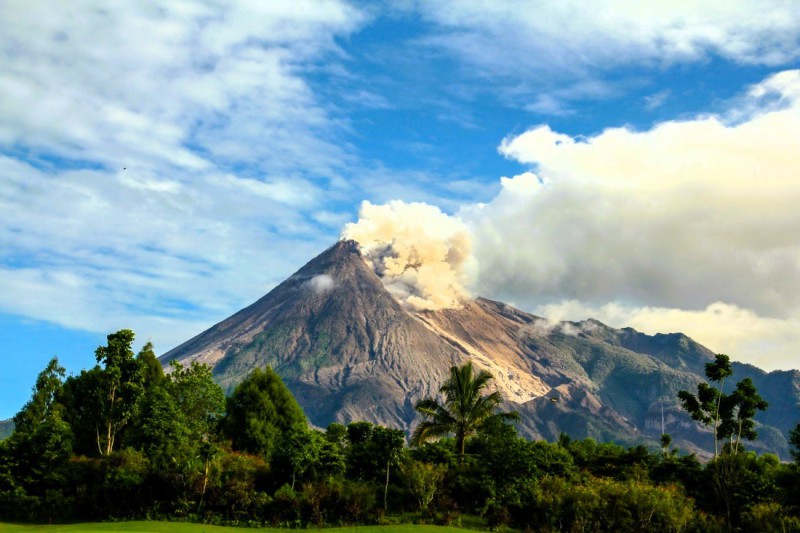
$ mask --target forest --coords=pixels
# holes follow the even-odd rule
[[[207,366],[173,364],[164,372],[149,342],[136,354],[132,349],[134,332],[125,329],[109,335],[106,344],[95,351],[97,366],[68,377],[55,357],[39,374],[30,399],[14,418],[15,431],[0,443],[0,521],[41,523],[147,519],[173,520],[247,526],[309,527],[354,524],[409,523],[455,525],[483,530],[578,531],[800,531],[800,424],[790,433],[794,463],[782,463],[776,455],[748,452],[745,441],[758,438],[753,416],[768,407],[748,379],[736,384],[728,395],[722,393],[722,381],[731,376],[725,355],[706,365],[708,383],[701,383],[696,392],[681,391],[680,402],[696,421],[709,426],[717,452],[706,464],[671,446],[669,435],[662,435],[661,448],[630,447],[561,435],[557,442],[530,441],[517,436],[514,412],[503,412],[502,398],[491,389],[491,375],[468,364],[453,368],[438,397],[417,402],[420,421],[410,439],[402,431],[361,421],[312,429],[295,399],[272,369],[256,369],[226,397]]]

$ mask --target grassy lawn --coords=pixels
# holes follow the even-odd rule
[[[134,521],[130,522],[87,523],[64,525],[21,525],[0,523],[0,532],[19,533],[51,532],[60,533],[89,533],[112,532],[145,533],[245,533],[255,529],[169,522],[147,521]],[[388,525],[386,526],[365,526],[355,527],[325,528],[325,533],[462,533],[470,530],[448,527],[425,525]],[[286,533],[292,530],[263,528],[257,530],[267,533],[277,532]]]

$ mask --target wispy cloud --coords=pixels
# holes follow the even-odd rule
[[[516,105],[547,115],[563,115],[572,112],[572,103],[587,97],[579,91],[564,90],[565,86],[596,83],[608,87],[640,83],[641,69],[632,76],[631,69],[663,68],[674,64],[706,61],[716,56],[740,64],[767,66],[788,65],[800,57],[800,11],[794,3],[777,0],[754,2],[747,0],[715,0],[708,2],[641,2],[634,0],[615,0],[603,3],[602,11],[579,0],[552,2],[486,2],[478,0],[424,0],[417,4],[419,12],[434,28],[420,43],[427,47],[445,51],[460,60],[463,76],[481,80],[492,93],[502,95]]]
[[[253,279],[265,289],[336,236],[339,227],[320,230],[317,212],[334,213],[323,205],[322,190],[337,186],[335,178],[353,157],[340,141],[344,125],[307,83],[303,70],[341,54],[335,39],[357,30],[366,20],[362,13],[342,1],[237,2],[226,5],[199,1],[177,1],[158,7],[136,2],[105,5],[77,0],[53,10],[47,2],[7,1],[0,17],[0,150],[0,237],[3,243],[0,310],[97,332],[125,326],[157,334],[162,349],[179,342],[222,313],[253,299]]]

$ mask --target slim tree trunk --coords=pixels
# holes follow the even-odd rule
[[[207,456],[205,460],[203,482],[201,492],[201,497],[198,506],[198,513],[202,507],[207,486],[209,470],[209,459]]]
[[[385,482],[384,499],[384,510],[386,511],[388,508],[388,489],[390,473],[391,456],[387,461],[386,478]]]
[[[113,450],[113,436],[112,431],[113,423],[112,414],[114,410],[115,397],[116,387],[112,387],[109,398],[108,414],[107,435],[106,451],[106,455],[110,455]]]
[[[718,445],[717,432],[719,417],[719,412],[724,384],[725,379],[723,378],[720,383],[718,400],[716,408],[716,412],[715,416],[713,433],[714,439],[714,460],[716,460],[718,453]]]
[[[734,450],[734,454],[738,453],[738,449],[741,437],[742,428],[743,424],[743,420],[740,419],[739,423],[738,434],[737,432],[736,442]]]

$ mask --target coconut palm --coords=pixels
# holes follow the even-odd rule
[[[518,414],[514,412],[495,412],[504,399],[498,391],[483,395],[484,390],[493,377],[488,371],[480,370],[474,376],[472,362],[468,362],[461,367],[451,366],[449,379],[439,388],[444,398],[443,404],[432,398],[420,400],[415,406],[415,410],[422,415],[422,420],[412,435],[411,444],[417,446],[431,439],[447,436],[451,434],[455,436],[457,449],[460,455],[464,454],[465,443],[467,438],[473,435],[487,423],[496,419],[505,420],[518,419]]]

